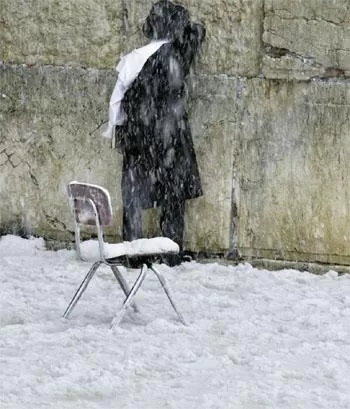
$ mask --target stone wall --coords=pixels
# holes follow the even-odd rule
[[[226,252],[236,251],[242,258],[261,257],[265,258],[350,264],[350,172],[349,168],[350,52],[350,3],[346,0],[187,0],[182,2],[190,11],[193,19],[205,23],[207,30],[207,41],[188,82],[189,98],[188,102],[194,138],[205,195],[187,203],[186,224],[186,245],[191,251]],[[114,67],[121,53],[143,44],[141,25],[152,3],[148,0],[34,0],[30,2],[19,0],[0,0],[0,171],[0,231],[30,231],[53,239],[72,240],[72,227],[64,193],[67,180],[80,179],[104,185],[111,191],[117,220],[107,234],[120,238],[121,224],[120,176],[121,158],[100,135],[101,124],[107,120],[108,99],[115,80]],[[157,224],[153,211],[145,213],[145,234],[157,234]]]

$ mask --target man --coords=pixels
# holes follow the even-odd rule
[[[119,74],[118,81],[111,99],[110,120],[109,129],[115,124],[123,159],[122,193],[123,197],[123,230],[124,240],[132,240],[142,237],[142,209],[161,206],[160,226],[163,235],[170,238],[180,245],[180,256],[167,259],[168,265],[180,264],[183,250],[185,200],[196,198],[202,195],[202,191],[190,127],[184,101],[185,87],[184,81],[205,34],[203,26],[191,23],[187,9],[166,0],[162,0],[154,4],[145,22],[143,29],[145,35],[153,41],[147,46],[136,50],[124,57],[118,66]]]

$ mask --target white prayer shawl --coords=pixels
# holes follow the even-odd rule
[[[154,41],[143,47],[134,50],[123,57],[121,59],[119,63],[116,67],[116,71],[119,72],[118,78],[111,97],[109,105],[109,117],[108,128],[102,135],[107,138],[112,138],[113,128],[116,125],[122,125],[126,119],[126,115],[122,108],[121,104],[125,93],[136,78],[151,55],[152,56],[163,44],[170,42],[167,40],[157,40],[159,41]]]

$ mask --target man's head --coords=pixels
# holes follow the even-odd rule
[[[175,4],[167,0],[161,0],[153,5],[143,27],[143,31],[146,37],[152,39],[168,39],[171,41],[177,39],[181,40],[184,34],[185,29],[190,25],[190,20],[188,11],[183,7]]]

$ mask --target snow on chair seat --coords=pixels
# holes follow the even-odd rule
[[[178,244],[168,238],[162,237],[155,237],[157,238],[143,239],[138,239],[130,242],[126,241],[114,244],[104,242],[103,251],[104,258],[111,259],[126,256],[126,257],[153,256],[165,254],[179,254],[179,248]],[[81,243],[80,248],[81,256],[86,260],[95,260],[100,258],[99,240],[87,240]]]
[[[98,185],[73,181],[68,184],[67,191],[71,210],[73,214],[74,222],[76,251],[79,258],[83,261],[93,261],[93,264],[69,304],[63,316],[67,319],[85,291],[92,278],[101,264],[108,265],[112,271],[126,297],[121,309],[113,323],[120,324],[127,308],[131,305],[137,313],[138,309],[134,301],[134,297],[144,281],[148,268],[154,273],[159,281],[177,315],[181,322],[186,325],[184,318],[177,308],[164,277],[153,264],[154,257],[166,254],[179,254],[179,246],[168,238],[160,237],[149,239],[140,239],[129,242],[124,242],[112,244],[104,242],[103,227],[111,225],[113,220],[113,215],[111,201],[108,190]],[[125,264],[126,259],[137,260],[141,257],[142,264],[141,271],[130,289],[119,268]],[[80,234],[80,225],[88,225],[96,228],[98,240],[88,240],[81,243]]]

